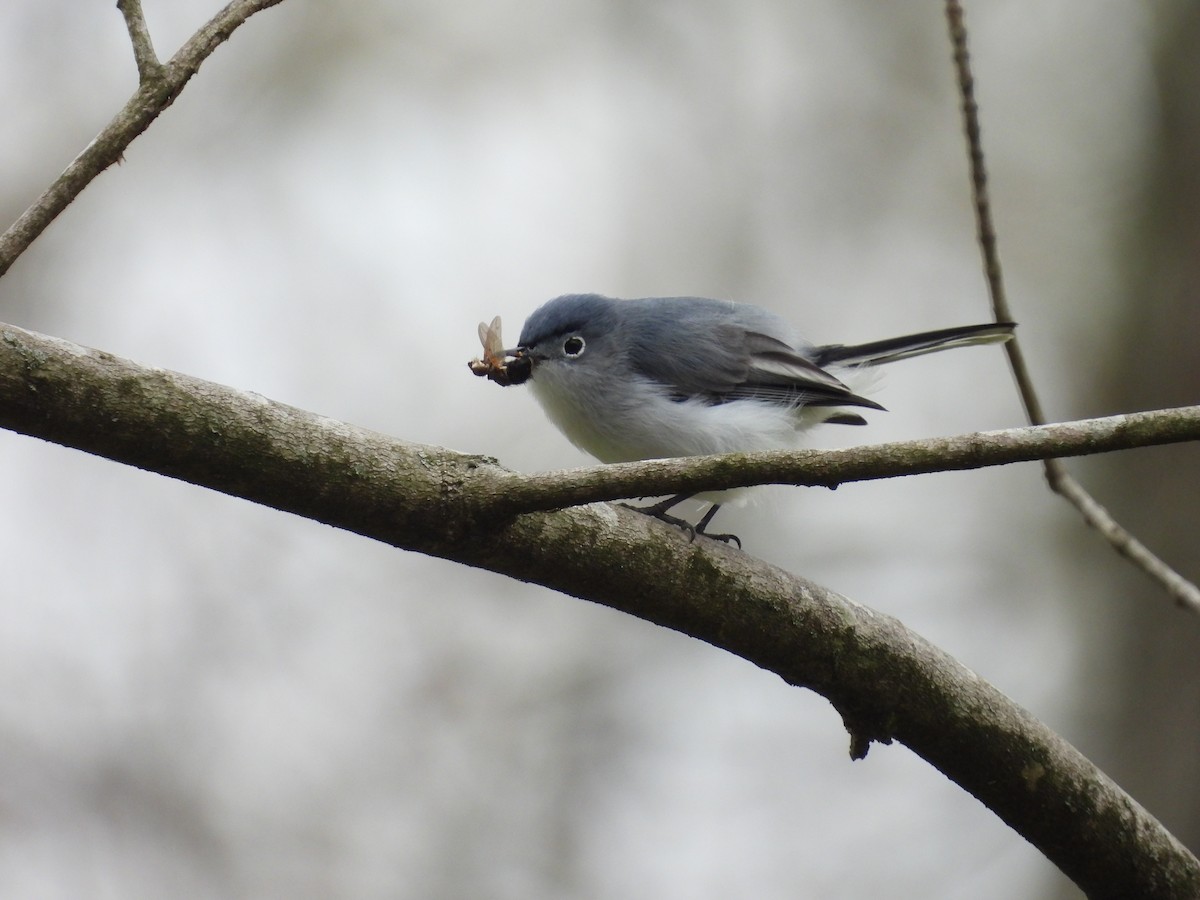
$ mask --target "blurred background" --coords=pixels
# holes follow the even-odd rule
[[[987,898],[1080,896],[1052,866],[983,807],[900,745],[851,764],[841,721],[825,701],[706,645],[543,589],[396,550],[250,504],[3,431],[0,438],[0,895],[18,897]],[[467,373],[479,322],[501,314],[510,340],[535,306],[558,293],[697,294],[756,302],[786,315],[816,342],[851,342],[988,319],[941,3],[803,2],[288,2],[253,19],[209,60],[175,105],[43,235],[0,284],[0,319],[147,363],[183,371],[410,440],[488,454],[523,472],[585,464],[523,389],[502,390]],[[1023,342],[1053,418],[1197,402],[1200,319],[1200,13],[1194,3],[1024,2],[967,5],[1003,263]],[[721,514],[751,552],[898,618],[962,660],[1079,746],[1192,847],[1200,843],[1200,626],[1090,534],[1030,465],[815,491],[772,487],[759,505]],[[11,222],[114,114],[136,85],[124,24],[111,3],[17,0],[0,6],[1,220]],[[941,435],[1023,423],[1001,351],[982,347],[889,366],[869,430],[827,428],[816,447]],[[1194,445],[1071,464],[1083,480],[1185,574],[1198,578],[1199,455]],[[157,51],[166,58],[218,7],[216,0],[144,0]]]

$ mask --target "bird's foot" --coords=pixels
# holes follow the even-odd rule
[[[711,534],[705,530],[720,505],[712,506],[696,526],[686,520],[669,513],[670,509],[684,499],[688,499],[690,495],[678,495],[648,506],[637,506],[627,503],[621,503],[620,505],[649,516],[679,528],[687,534],[690,542],[694,541],[697,534],[726,543],[736,543],[740,550],[742,545],[739,537],[733,534]]]

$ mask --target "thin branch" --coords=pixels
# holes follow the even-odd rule
[[[233,0],[194,34],[166,64],[160,66],[156,77],[144,78],[138,89],[121,110],[50,186],[0,237],[0,277],[64,209],[103,171],[120,160],[125,150],[176,98],[204,61],[243,24],[256,13],[278,4],[283,0]],[[133,33],[144,26],[139,14],[130,26],[140,73],[143,69],[145,48],[138,50],[139,38]],[[128,24],[134,14],[129,7],[138,5],[137,0],[126,0],[120,5]]]
[[[1178,605],[1192,612],[1200,612],[1200,589],[1162,561],[1115,521],[1109,512],[1072,478],[1066,476],[1055,488],[1078,508],[1088,524],[1099,532],[1112,546],[1115,550],[1160,583]]]
[[[512,481],[489,460],[399,441],[221,385],[135,363],[9,326],[0,326],[0,425],[313,519],[400,547],[505,574],[612,607],[713,644],[828,698],[844,719],[856,757],[874,743],[902,742],[992,809],[1094,898],[1170,898],[1200,895],[1200,862],[1151,816],[1073,747],[968,669],[894,620],[738,551],[709,541],[688,542],[681,533],[623,508],[600,504],[510,517],[496,517],[490,495],[507,490]],[[1137,433],[1149,420],[1132,416],[1123,427]],[[1200,409],[1185,412],[1195,430]]]
[[[970,470],[1059,457],[1080,456],[1200,440],[1200,405],[1004,430],[827,450],[769,451],[603,465],[535,475],[512,473],[492,508],[496,513],[512,514],[601,501],[774,484],[834,488],[847,483],[943,472]]]
[[[1005,294],[995,229],[993,225],[978,110],[974,94],[974,81],[967,45],[967,33],[962,6],[957,0],[946,0],[946,11],[967,139],[973,202],[986,282],[997,321],[1015,321]],[[1194,610],[1200,609],[1200,587],[1184,578],[1116,521],[1067,470],[1059,459],[1047,458],[1043,462],[1046,479],[1051,489],[1077,508],[1087,524],[1094,528],[1113,548],[1158,583],[1181,605]],[[1047,419],[1018,341],[1015,337],[1004,345],[1029,423],[1033,425],[1045,424]]]
[[[141,0],[118,0],[117,5],[125,20],[133,49],[139,76],[139,82],[143,84],[160,76],[162,71],[162,65],[156,55],[142,9]]]

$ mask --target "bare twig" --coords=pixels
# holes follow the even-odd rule
[[[506,515],[616,499],[738,488],[766,484],[836,488],[842,484],[941,472],[970,470],[1059,457],[1092,455],[1129,449],[1200,440],[1200,405],[1011,429],[827,450],[770,451],[611,464],[533,475],[510,474],[501,492],[488,507],[496,513]]]
[[[139,75],[139,82],[143,84],[156,78],[161,74],[163,67],[156,55],[141,7],[141,0],[118,0],[117,6],[126,21]]]
[[[233,0],[193,35],[165,65],[159,65],[158,77],[143,78],[139,88],[116,116],[31,206],[0,237],[0,276],[7,272],[13,263],[94,178],[121,158],[124,151],[176,98],[204,61],[238,28],[257,12],[279,4],[283,0]],[[140,72],[145,66],[149,44],[148,34],[140,51],[138,33],[145,30],[137,1],[123,0],[121,9],[129,25]]]
[[[946,0],[946,11],[962,107],[969,159],[973,201],[986,281],[997,321],[1015,321],[1006,298],[987,186],[987,178],[977,104],[974,95],[974,82],[967,46],[967,34],[962,6],[958,0]],[[1161,585],[1179,605],[1200,612],[1200,588],[1179,574],[1118,523],[1113,517],[1066,469],[1059,459],[1044,459],[1044,471],[1050,488],[1076,507],[1084,518],[1113,548]],[[1033,425],[1045,424],[1047,419],[1017,339],[1012,339],[1004,345],[1029,422]]]

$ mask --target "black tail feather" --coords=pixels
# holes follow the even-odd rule
[[[827,345],[814,348],[813,362],[822,367],[838,364],[845,365],[877,365],[960,346],[1003,342],[1012,337],[1016,323],[1000,322],[936,330],[856,345]]]

